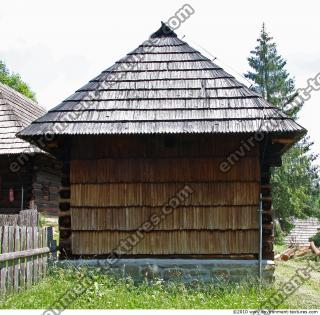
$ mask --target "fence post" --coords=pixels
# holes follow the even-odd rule
[[[7,272],[7,268],[8,262],[4,262],[2,265],[0,279],[1,277],[1,293],[5,294],[7,291],[7,276],[8,278]],[[1,253],[8,253],[8,249],[9,243],[8,245],[9,239],[8,235],[9,231],[8,226],[3,226],[2,242],[1,247]]]
[[[57,258],[57,249],[56,240],[53,239],[53,227],[51,226],[46,228],[47,240],[47,245],[45,246],[49,247],[52,257],[55,261]]]
[[[0,262],[0,294],[5,294],[6,292],[6,270],[7,270],[6,266],[6,262]],[[0,254],[5,253],[6,251],[6,245],[7,239],[6,237],[7,231],[5,226],[1,227],[0,225]]]
[[[27,280],[26,276],[27,270],[26,272],[27,268],[26,258],[21,258],[20,263],[20,287],[25,288],[26,286]],[[23,251],[27,250],[27,228],[28,227],[24,226],[20,228],[21,235],[20,240],[21,246],[21,250]]]
[[[20,276],[20,271],[21,259],[19,259],[14,261],[14,290],[17,291],[19,290]],[[20,227],[16,226],[15,229],[15,234],[14,251],[16,252],[21,251],[20,234]]]

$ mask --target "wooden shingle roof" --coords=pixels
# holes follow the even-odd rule
[[[160,29],[138,47],[96,77],[42,117],[38,119],[20,133],[21,137],[28,138],[46,133],[65,135],[90,134],[149,134],[172,133],[249,133],[258,131],[303,133],[305,130],[275,107],[266,102],[260,95],[256,94],[199,52],[177,37],[175,33],[163,25]]]
[[[39,149],[25,141],[16,137],[17,133],[27,126],[34,120],[45,114],[46,110],[31,100],[7,86],[1,83],[0,84],[0,155],[7,154],[18,154],[23,152],[28,153],[39,151]]]

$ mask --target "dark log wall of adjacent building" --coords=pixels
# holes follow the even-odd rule
[[[32,195],[32,199],[38,210],[39,211],[46,214],[46,215],[57,216],[59,212],[59,191],[61,187],[61,163],[54,159],[43,155],[39,155],[34,158],[33,164]]]
[[[70,155],[65,159],[64,174],[64,187],[61,193],[60,233],[62,248],[70,255],[106,255],[119,245],[122,240],[131,235],[154,213],[161,214],[161,209],[176,192],[187,184],[194,191],[173,213],[151,231],[145,233],[145,237],[130,251],[122,254],[140,256],[152,256],[172,255],[177,256],[192,255],[196,256],[247,257],[256,258],[259,250],[259,237],[258,214],[260,187],[260,176],[259,147],[253,148],[237,161],[228,172],[222,172],[219,166],[227,157],[241,146],[241,138],[232,136],[179,135],[181,136],[114,136],[73,138]]]
[[[42,154],[43,155],[25,155],[22,159],[19,155],[2,156],[0,159],[0,213],[18,213],[22,208],[25,209],[37,207],[38,211],[50,215],[58,216],[59,204],[59,191],[61,184],[61,167],[59,163],[52,158]],[[13,199],[9,197],[10,191],[13,191]],[[21,201],[23,195],[23,204]]]
[[[32,163],[26,163],[25,167],[16,172],[11,171],[10,167],[11,163],[16,161],[15,155],[11,155],[5,156],[4,155],[0,157],[0,213],[10,213],[12,214],[17,213],[21,210],[21,206],[25,208],[29,208],[29,201],[31,197],[32,177]],[[22,194],[22,186],[24,190]],[[22,195],[23,197],[23,204],[22,201]]]

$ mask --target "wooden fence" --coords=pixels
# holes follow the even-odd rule
[[[36,283],[46,275],[48,258],[50,251],[50,245],[52,233],[52,227],[41,228],[32,226],[16,226],[0,226],[0,294],[5,294],[28,287]]]
[[[19,214],[0,214],[0,226],[8,225],[9,226],[17,225],[22,226],[34,226],[34,227],[38,226],[39,220],[39,214],[37,210],[35,209],[30,209],[26,210],[21,210]]]

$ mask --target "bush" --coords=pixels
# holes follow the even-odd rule
[[[275,224],[274,228],[275,242],[276,245],[283,245],[284,243],[284,234],[281,228],[279,221],[276,220],[274,223]]]
[[[317,233],[317,234],[310,238],[309,241],[313,241],[317,247],[320,247],[320,231],[318,232]]]

